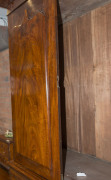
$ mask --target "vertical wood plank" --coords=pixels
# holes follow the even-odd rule
[[[92,12],[92,32],[93,50],[94,58],[93,56],[94,66],[94,79],[95,93],[96,113],[95,119],[96,135],[96,156],[102,159],[104,159],[108,161],[111,161],[111,156],[110,152],[111,148],[111,129],[110,131],[111,123],[111,20],[110,22],[111,16],[111,4],[93,11]]]
[[[72,21],[74,22],[69,23],[64,26],[64,59],[65,73],[64,82],[66,98],[66,119],[67,137],[67,145],[69,148],[73,148],[78,151],[79,151],[79,67],[78,48],[78,44],[77,25],[77,21]]]
[[[80,106],[80,114],[81,132],[81,152],[89,154],[95,155],[95,109],[94,94],[93,75],[93,58],[92,43],[91,24],[91,15],[90,13],[86,15],[77,20],[79,21],[78,25],[79,43],[79,45],[80,63]]]
[[[111,161],[110,148],[111,150],[111,135],[110,131],[111,121],[111,109],[110,111],[111,103],[111,70],[110,72],[111,64],[111,8],[111,4],[104,6],[92,11],[89,13],[77,19],[64,24],[63,26],[64,32],[64,48],[65,80],[66,111],[67,138],[67,143],[68,147],[78,151],[80,150],[83,153],[95,155],[95,156],[108,161]],[[79,127],[77,127],[77,121],[81,123],[78,123]]]

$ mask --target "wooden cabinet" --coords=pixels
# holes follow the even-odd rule
[[[9,174],[11,180],[62,180],[60,163],[63,163],[64,179],[77,179],[77,172],[84,172],[89,180],[92,176],[95,179],[99,178],[107,179],[111,179],[111,172],[110,174],[111,165],[102,161],[95,159],[98,158],[111,162],[111,157],[110,153],[111,145],[110,121],[111,117],[110,109],[111,99],[110,87],[111,77],[110,69],[111,59],[111,30],[110,26],[111,12],[111,4],[103,5],[111,1],[111,0],[102,0],[97,2],[96,0],[82,0],[70,0],[58,1],[58,17],[61,24],[57,24],[57,0],[0,0],[0,6],[7,8],[9,10],[8,14],[10,61],[11,83],[12,105],[13,129],[14,138],[12,143],[7,142],[0,138],[0,164],[10,167]],[[59,25],[59,64],[58,61],[58,40],[57,33]],[[59,111],[61,111],[61,127],[59,124]],[[62,150],[64,160],[60,162],[61,157],[60,150]],[[90,157],[82,154],[94,155],[96,158]],[[62,143],[60,136],[60,129],[62,129]],[[60,67],[60,77],[57,75]],[[58,99],[61,99],[61,103],[58,103]],[[65,149],[60,148],[61,144]],[[99,8],[96,7],[103,6]],[[61,94],[59,95],[59,90]]]
[[[14,138],[13,161],[10,161],[10,168],[11,179],[34,179],[60,180],[61,176],[60,165],[59,130],[58,98],[57,79],[57,32],[56,26],[57,20],[57,7],[56,0],[49,0],[35,1],[37,0],[19,1],[16,0],[11,3],[9,1],[9,6],[10,12],[8,16],[9,22],[9,38],[10,60],[11,85],[12,105],[12,110],[13,130]]]
[[[4,136],[0,135],[0,164],[2,165],[7,169],[9,169],[9,160],[10,162],[13,158],[13,142],[12,138],[7,138]]]

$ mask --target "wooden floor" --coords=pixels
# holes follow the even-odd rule
[[[9,180],[9,176],[8,171],[1,166],[0,167],[0,180]]]
[[[67,154],[66,151],[63,151],[64,155],[64,158],[66,154],[65,172],[65,175],[64,180],[111,180],[111,163],[105,162],[103,161],[90,156],[84,155],[71,151],[67,151]],[[85,177],[78,177],[77,178],[76,173],[81,172],[86,173],[87,176]]]

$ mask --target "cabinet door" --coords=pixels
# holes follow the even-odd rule
[[[59,127],[58,104],[57,79],[57,48],[56,9],[56,3],[54,0],[50,0],[45,4],[44,0],[44,12],[38,10],[33,16],[29,17],[30,13],[28,7],[28,3],[32,2],[32,6],[33,8],[33,3],[36,4],[35,1],[27,1],[27,2],[12,13],[9,17],[9,32],[10,62],[11,82],[12,104],[13,129],[14,135],[14,162],[20,165],[34,173],[38,174],[42,178],[49,180],[60,180],[60,159],[59,136]]]

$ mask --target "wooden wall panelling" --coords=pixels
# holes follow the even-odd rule
[[[83,153],[91,154],[104,160],[111,161],[110,151],[111,147],[111,143],[110,122],[111,115],[110,106],[111,106],[110,101],[111,96],[110,93],[110,88],[111,76],[110,69],[111,61],[110,63],[111,55],[111,25],[110,21],[111,15],[111,4],[102,7],[97,9],[81,17],[67,23],[63,25],[64,35],[64,51],[65,73],[65,81],[66,103],[66,108],[67,140],[67,144],[71,149],[78,150],[73,144],[75,142],[75,137],[79,136],[77,144],[80,144],[80,151]],[[75,113],[71,113],[76,111],[78,107],[77,99],[74,98],[74,94],[78,90],[80,95],[76,94],[76,98],[79,96],[79,110],[78,117],[75,117]],[[79,120],[79,133],[75,131],[74,124],[78,118]],[[76,65],[73,66],[73,62],[79,62],[76,72]],[[78,41],[78,45],[75,40],[75,36]],[[77,89],[77,83],[80,88]],[[79,56],[76,56],[77,52]],[[72,90],[72,85],[73,87],[73,93]],[[76,32],[74,31],[76,27]],[[72,37],[72,32],[74,33]],[[77,77],[79,73],[79,78]],[[75,53],[74,57],[73,53]]]
[[[111,16],[111,4],[93,11],[92,12],[92,33],[93,49],[94,73],[94,77],[95,95],[96,113],[95,117],[96,139],[96,156],[102,159],[104,159],[108,161],[111,161],[111,156],[110,152],[111,148],[111,129],[110,131],[111,123],[111,73],[111,20],[110,22]]]
[[[80,77],[80,81],[78,82],[80,87],[79,92],[80,90],[80,115],[79,119],[80,117],[81,144],[81,152],[89,154],[95,155],[95,99],[94,94],[93,75],[93,59],[92,42],[92,38],[91,19],[91,15],[89,12],[88,14],[78,19],[78,29],[79,43],[78,48],[79,46],[79,58],[80,64],[79,62],[80,67],[79,71]]]
[[[64,25],[64,60],[65,60],[64,64],[64,68],[65,74],[64,81],[66,100],[66,124],[67,142],[67,146],[70,148],[74,148],[75,150],[79,150],[79,83],[78,85],[79,77],[79,70],[78,51],[78,44],[77,27],[77,21],[76,21],[72,23],[67,24],[69,25]]]
[[[91,25],[91,15],[89,14],[77,19],[73,21],[67,23],[63,25],[64,35],[64,54],[65,70],[64,68],[65,74],[65,88],[66,104],[66,108],[67,140],[67,146],[74,149],[75,150],[90,154],[95,155],[95,106],[94,97],[93,74],[93,55],[92,48]]]

